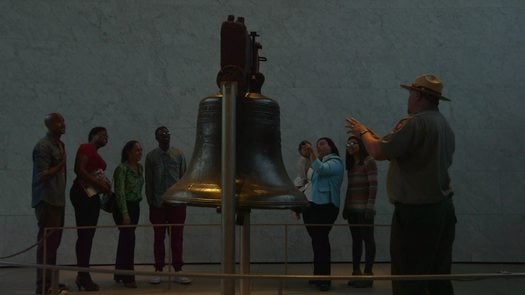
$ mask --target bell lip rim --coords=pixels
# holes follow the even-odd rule
[[[304,202],[286,203],[285,204],[281,203],[271,202],[273,203],[265,202],[259,202],[257,203],[251,203],[247,204],[245,203],[236,206],[236,208],[247,209],[284,209],[282,210],[288,209],[292,209],[299,208],[308,207],[308,202]],[[195,202],[194,200],[187,202],[170,202],[172,203],[167,202],[168,206],[171,205],[177,205],[184,204],[188,206],[199,207],[222,208],[222,203],[218,203],[213,201],[205,201]]]

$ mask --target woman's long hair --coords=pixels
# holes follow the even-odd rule
[[[347,139],[347,143],[350,139],[354,139],[357,141],[359,148],[360,159],[359,163],[356,164],[361,165],[363,164],[365,159],[369,156],[369,154],[362,140],[356,136],[351,136]],[[353,168],[356,163],[353,155],[349,154],[348,150],[346,148],[346,152],[345,159],[346,169],[349,170]]]
[[[332,139],[331,139],[327,137],[321,137],[323,138],[319,138],[316,143],[319,143],[319,141],[324,140],[326,140],[331,149],[331,153],[336,154],[338,157],[339,155],[339,153],[337,148],[335,144]]]
[[[134,145],[138,143],[140,143],[136,140],[131,140],[127,142],[123,148],[121,154],[121,163],[127,162],[128,160],[129,153],[133,148]]]

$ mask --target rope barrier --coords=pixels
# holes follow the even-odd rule
[[[22,254],[26,252],[27,252],[35,247],[44,240],[42,239],[36,243],[22,250],[6,256],[0,257],[0,260],[5,259],[12,258]]]
[[[516,273],[504,271],[496,273],[479,273],[457,274],[429,275],[376,275],[372,276],[362,275],[357,278],[360,280],[385,281],[407,281],[430,280],[452,280],[459,281],[474,280],[497,279],[525,278],[525,273],[521,272]],[[307,280],[311,279],[328,280],[355,280],[357,276],[341,275],[293,275],[271,274],[232,274],[220,273],[198,272],[188,272],[184,271],[184,276],[190,277],[213,278],[220,279],[227,278],[242,279],[246,278],[251,279],[280,280]],[[93,268],[86,268],[70,266],[49,265],[37,264],[11,263],[13,262],[0,261],[0,265],[5,265],[29,268],[43,268],[53,270],[75,271],[112,274],[132,275],[153,276],[164,276],[168,277],[176,275],[173,273],[168,273],[149,271],[140,271],[120,270]]]
[[[45,236],[32,245],[22,250],[6,256],[0,257],[0,260],[5,259],[12,258],[27,252],[42,243],[46,237],[45,233],[44,235]],[[52,234],[55,229],[52,229],[51,232]]]
[[[64,227],[51,227],[47,228],[48,231],[52,231],[61,229],[64,230],[92,229],[115,228],[138,227],[175,227],[179,226],[200,227],[204,227],[221,226],[221,224],[138,224],[136,225],[108,225],[86,226],[74,227],[70,226]],[[285,226],[290,227],[319,226],[331,226],[329,224],[277,224],[253,224],[250,226],[259,226],[270,227],[274,226],[281,227]],[[42,239],[24,249],[9,255],[0,257],[0,260],[12,258],[20,255],[25,253],[39,245],[47,237],[43,237]],[[390,227],[390,224],[335,224],[331,225],[339,227],[342,226],[349,227],[347,226],[356,227]]]

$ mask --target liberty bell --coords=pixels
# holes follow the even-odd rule
[[[280,134],[280,106],[273,100],[261,94],[260,90],[264,81],[264,75],[259,72],[259,63],[267,59],[258,55],[262,46],[254,40],[258,35],[255,31],[248,34],[242,16],[235,21],[231,14],[221,28],[221,68],[217,77],[218,86],[223,81],[237,81],[238,85],[236,135],[236,174],[235,178],[236,204],[237,208],[280,209],[294,209],[306,206],[307,201],[303,193],[295,187],[287,174],[282,160]],[[164,201],[169,204],[184,203],[195,206],[221,207],[221,140],[222,92],[204,98],[200,103],[197,121],[197,133],[193,155],[187,171],[181,179],[165,192]]]

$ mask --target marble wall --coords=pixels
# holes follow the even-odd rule
[[[138,139],[147,151],[155,147],[154,130],[159,124],[171,128],[173,144],[183,150],[189,161],[193,150],[198,102],[216,90],[215,77],[219,67],[219,29],[228,14],[245,16],[249,30],[259,31],[263,55],[269,60],[260,67],[266,78],[263,93],[281,104],[282,157],[290,175],[294,174],[298,142],[305,138],[313,141],[322,136],[332,137],[343,151],[345,140],[344,117],[355,116],[382,135],[406,114],[407,92],[398,85],[411,82],[418,74],[432,72],[441,77],[445,85],[444,93],[453,100],[439,106],[457,134],[457,149],[451,171],[458,219],[454,261],[491,262],[525,262],[525,204],[523,197],[525,172],[524,137],[520,135],[524,126],[525,60],[524,18],[525,2],[518,0],[446,0],[440,1],[384,0],[330,1],[298,0],[283,1],[199,0],[185,1],[148,0],[124,1],[76,0],[18,1],[0,0],[0,118],[2,126],[0,152],[0,256],[11,254],[35,242],[36,222],[31,206],[31,152],[35,142],[45,134],[43,115],[57,110],[66,118],[67,132],[63,138],[68,150],[68,188],[74,176],[73,164],[76,147],[86,141],[89,129],[99,125],[108,127],[109,145],[100,150],[111,171],[117,166],[120,150],[127,140]],[[286,211],[254,210],[251,222],[259,224],[286,223],[290,226],[253,226],[253,262],[284,261],[286,246],[289,261],[309,261],[311,257],[310,243],[303,227]],[[220,223],[220,216],[211,208],[189,208],[188,223],[185,233],[185,262],[220,262],[221,242],[220,226],[201,226]],[[113,263],[117,236],[116,229],[100,229],[95,236],[93,263]],[[351,241],[348,229],[342,225],[331,232],[334,261],[351,261]],[[386,163],[380,163],[377,224],[389,225],[392,210],[385,193]],[[153,262],[151,228],[138,228],[136,263]],[[75,230],[67,229],[60,248],[59,263],[74,263]],[[388,226],[379,226],[376,231],[379,261],[388,261]],[[66,210],[66,226],[74,226],[73,208],[68,200]],[[33,250],[8,261],[34,262]],[[100,225],[113,225],[109,214],[101,213]],[[141,223],[148,224],[147,205],[143,201]]]

